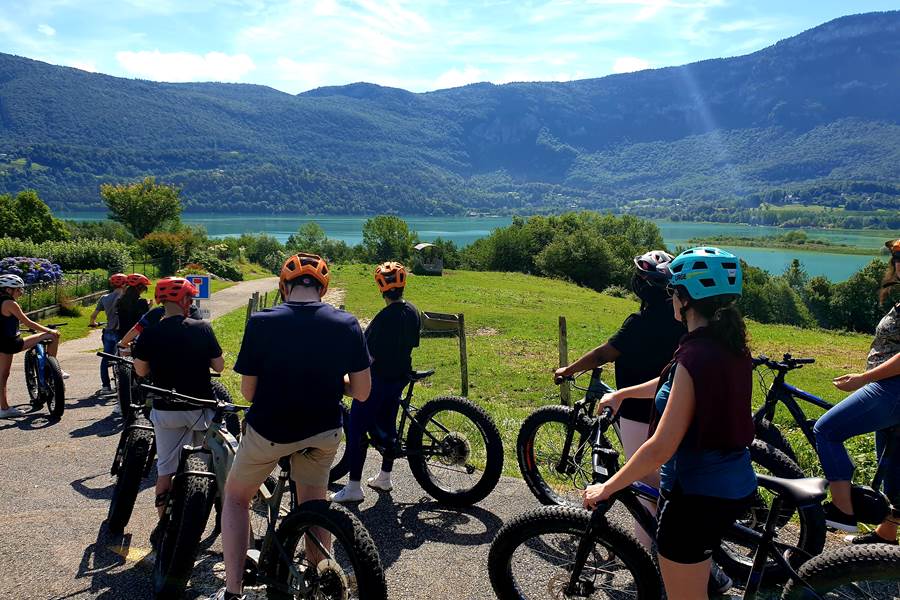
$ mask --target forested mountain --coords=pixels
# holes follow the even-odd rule
[[[332,213],[394,212],[438,214],[467,211],[535,211],[577,207],[618,207],[634,211],[685,210],[685,205],[754,208],[764,201],[776,205],[806,199],[824,205],[871,209],[900,207],[900,11],[848,16],[825,24],[750,55],[566,83],[477,84],[420,94],[363,83],[319,89],[295,96],[261,86],[238,84],[169,84],[117,78],[0,54],[0,192],[32,187],[55,208],[99,207],[98,184],[151,175],[182,186],[190,209]]]

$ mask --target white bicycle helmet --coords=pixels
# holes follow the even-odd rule
[[[25,288],[25,283],[22,278],[17,275],[11,274],[0,275],[0,288]]]

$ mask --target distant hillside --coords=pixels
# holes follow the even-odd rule
[[[529,212],[567,207],[618,208],[645,213],[705,200],[736,208],[803,201],[841,207],[851,195],[855,208],[896,210],[900,197],[900,11],[842,17],[750,55],[566,83],[479,84],[421,94],[363,83],[319,89],[295,96],[261,86],[238,84],[167,84],[117,78],[0,54],[0,192],[35,187],[55,208],[85,208],[99,205],[98,184],[150,175],[182,185],[190,209],[332,213],[398,212],[435,214],[480,211]]]

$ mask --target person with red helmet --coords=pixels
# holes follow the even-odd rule
[[[367,346],[372,359],[372,387],[367,402],[352,401],[348,437],[346,441],[349,466],[348,484],[330,498],[340,503],[359,502],[365,498],[360,482],[366,454],[365,434],[383,440],[385,447],[390,448],[397,442],[396,421],[402,393],[409,381],[408,376],[412,369],[411,354],[413,348],[418,347],[421,322],[418,308],[403,298],[408,275],[405,268],[400,262],[385,262],[375,269],[375,281],[386,305],[374,318],[365,330]],[[389,491],[393,488],[391,477],[393,458],[388,451],[383,457],[380,474],[367,479],[367,485],[375,490]]]
[[[156,296],[164,308],[164,315],[157,325],[144,331],[135,344],[133,351],[135,373],[141,377],[151,376],[154,385],[196,398],[214,399],[210,376],[210,368],[220,373],[224,367],[222,351],[209,322],[191,319],[186,316],[197,290],[190,282],[182,278],[172,277],[159,280],[156,287]],[[178,465],[180,450],[184,444],[200,445],[213,413],[158,397],[152,397],[152,407],[150,418],[154,427],[157,458],[156,506],[161,516]],[[160,530],[158,525],[150,539],[153,543]]]
[[[140,296],[150,287],[150,280],[142,274],[134,273],[126,276],[126,285],[124,293],[119,299],[117,305],[118,327],[117,332],[121,340],[135,324],[149,309],[149,303]]]
[[[100,298],[90,318],[90,327],[97,327],[96,319],[100,312],[104,312],[106,316],[106,324],[103,329],[101,338],[104,353],[115,354],[118,342],[121,338],[119,334],[117,303],[124,293],[127,281],[127,276],[121,273],[117,273],[110,276],[109,281],[111,291]],[[101,393],[106,394],[112,393],[109,376],[109,360],[103,357],[100,364]]]
[[[211,598],[229,600],[242,598],[242,580],[248,544],[250,502],[281,457],[291,456],[290,474],[296,485],[298,502],[325,498],[331,468],[342,437],[342,395],[364,400],[368,398],[371,385],[369,368],[370,360],[362,331],[355,317],[322,301],[330,281],[330,271],[325,261],[317,255],[301,253],[289,257],[281,269],[279,287],[284,303],[255,313],[248,321],[234,370],[242,375],[241,392],[251,406],[245,417],[246,428],[226,482],[222,510],[222,536],[227,584]],[[307,544],[307,559],[315,566],[321,557],[312,544]],[[319,540],[325,548],[330,547],[330,536],[322,535]]]
[[[124,350],[128,349],[131,342],[136,339],[141,332],[147,328],[157,324],[165,314],[165,310],[159,297],[155,297],[155,301],[160,305],[143,314],[136,324],[128,331],[118,344],[119,350]],[[201,313],[194,302],[189,307],[188,317],[195,319],[202,319]]]

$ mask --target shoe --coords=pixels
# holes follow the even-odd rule
[[[714,561],[711,565],[710,576],[708,582],[708,595],[711,597],[725,595],[733,586],[733,581]]]
[[[11,407],[6,409],[0,410],[0,418],[11,418],[15,417],[24,416],[25,413],[16,407]]]
[[[117,415],[117,414],[121,414],[121,408],[120,404],[117,399],[117,401],[113,404],[112,414]]]
[[[888,540],[878,535],[875,531],[872,531],[864,534],[853,536],[845,536],[844,540],[854,545],[867,544],[875,544],[898,545],[898,540]]]
[[[61,373],[64,380],[69,378],[70,376],[71,375],[67,372],[63,371]]]
[[[351,488],[349,485],[339,491],[331,495],[329,499],[333,502],[342,503],[351,503],[362,502],[364,499],[364,493],[360,487]]]
[[[106,395],[111,394],[113,393],[113,389],[109,386],[104,386],[100,388],[100,393]]]
[[[214,594],[210,596],[208,600],[245,600],[247,596],[243,595],[229,594],[226,589],[226,587],[222,587]]]
[[[154,528],[149,537],[149,539],[152,549],[157,553],[164,534],[164,527],[163,522],[161,519]]]
[[[385,473],[380,473],[378,476],[367,478],[367,486],[373,489],[390,492],[393,488],[389,473],[386,478],[381,476]]]
[[[856,533],[858,530],[857,522],[855,516],[845,513],[839,509],[831,502],[827,502],[823,505],[826,521],[826,526],[850,533]]]

